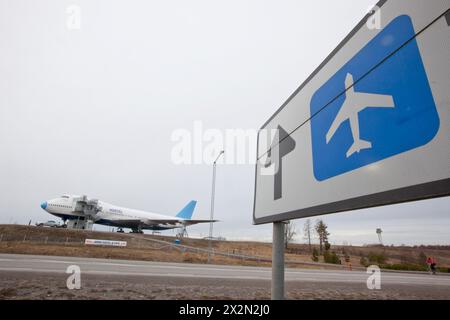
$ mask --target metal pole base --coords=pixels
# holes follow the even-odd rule
[[[273,235],[272,258],[272,274],[271,297],[272,300],[284,300],[284,275],[285,271],[284,258],[284,234],[285,222],[274,222],[273,225]]]

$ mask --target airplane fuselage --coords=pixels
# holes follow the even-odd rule
[[[63,195],[61,197],[46,201],[40,206],[47,212],[64,220],[76,220],[91,219],[94,223],[103,225],[123,228],[155,230],[164,230],[184,227],[178,218],[170,216],[122,207],[98,200],[97,204],[99,209],[94,215],[87,216],[84,212],[80,212],[74,209],[74,200],[79,196]],[[162,220],[165,223],[157,223]]]

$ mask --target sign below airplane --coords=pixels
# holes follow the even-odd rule
[[[379,1],[375,11],[367,15],[353,31],[261,129],[258,136],[258,159],[256,170],[254,217],[254,224],[266,223],[450,195],[450,37],[450,0],[436,0],[425,3],[421,0]],[[367,22],[375,18],[381,19],[379,29]]]
[[[106,240],[96,239],[85,239],[85,245],[94,245],[105,246],[109,246],[126,247],[128,242],[124,241]]]

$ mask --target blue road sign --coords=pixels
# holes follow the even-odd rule
[[[349,61],[314,94],[311,103],[311,130],[314,176],[319,181],[323,181],[425,145],[433,140],[439,129],[439,117],[415,36],[414,28],[410,16],[403,15],[396,18]],[[344,94],[345,88],[350,88]]]

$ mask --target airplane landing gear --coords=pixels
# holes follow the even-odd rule
[[[187,230],[185,225],[183,225],[180,229],[179,234],[178,232],[176,237],[178,238],[181,238],[188,237],[188,235]]]
[[[144,233],[141,226],[140,226],[136,229],[132,229],[130,233],[141,234],[143,234]]]

